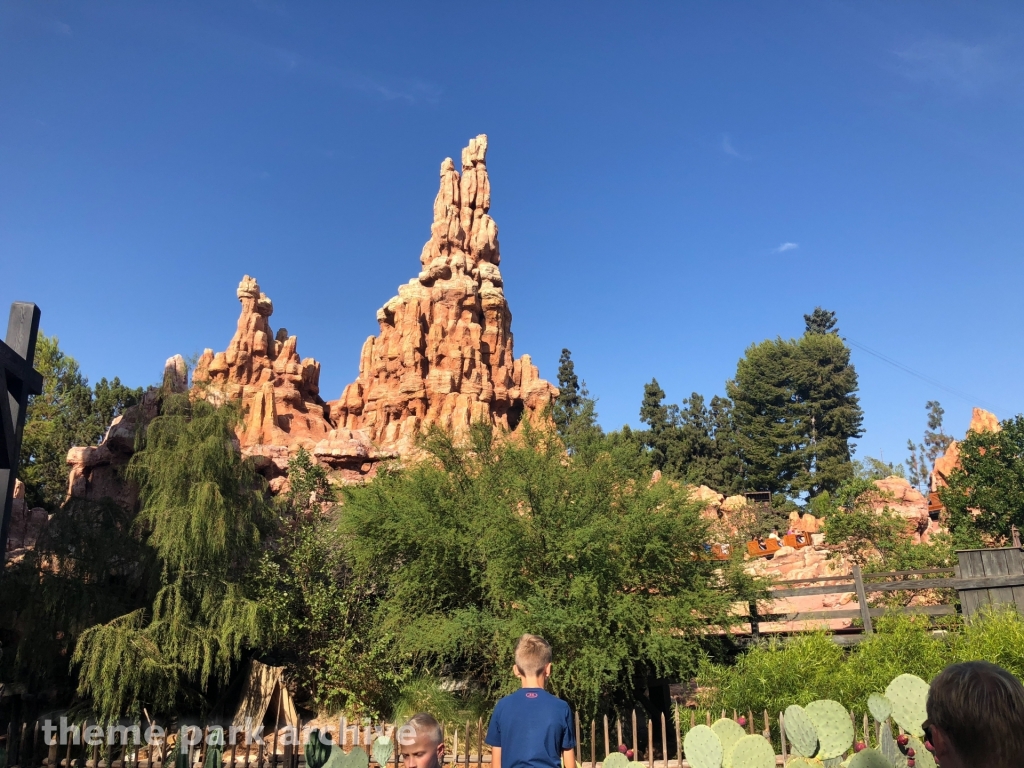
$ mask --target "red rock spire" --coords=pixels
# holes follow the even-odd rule
[[[381,449],[406,454],[412,449],[416,435],[433,423],[462,437],[477,420],[514,430],[523,418],[536,419],[558,391],[540,377],[528,354],[514,359],[510,309],[503,293],[497,227],[489,215],[490,185],[486,166],[487,136],[479,135],[463,150],[461,178],[450,157],[441,164],[439,191],[435,200],[431,235],[420,255],[422,270],[376,313],[381,334],[369,337],[362,348],[358,379],[346,387],[340,399],[329,403],[332,421],[340,428],[364,431]]]

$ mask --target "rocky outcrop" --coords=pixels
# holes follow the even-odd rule
[[[826,547],[819,544],[799,549],[786,546],[779,549],[772,558],[758,558],[745,562],[744,569],[751,575],[776,581],[819,578],[828,576],[847,575],[851,572],[851,565],[843,558],[836,558]],[[759,607],[765,613],[793,616],[798,613],[848,609],[856,607],[856,598],[851,585],[851,591],[825,595],[796,596],[776,599]],[[802,621],[783,621],[761,623],[761,629],[766,632],[795,631],[817,627],[840,629],[850,627],[853,621],[846,617],[817,619]]]
[[[29,508],[25,496],[25,486],[21,481],[16,479],[14,485],[9,534],[6,546],[5,562],[15,563],[21,561],[27,553],[33,550],[46,527],[50,516],[46,509],[38,507]]]
[[[931,473],[930,488],[933,493],[948,485],[948,479],[952,473],[959,465],[959,444],[955,440],[950,443],[943,456],[936,459]],[[972,412],[972,416],[968,432],[998,432],[1001,428],[998,418],[989,411],[975,407]]]
[[[463,437],[475,421],[514,431],[523,419],[538,420],[558,390],[542,379],[528,355],[514,358],[510,311],[503,290],[497,228],[490,214],[490,185],[486,164],[487,136],[479,135],[462,151],[460,175],[450,157],[440,165],[440,188],[435,201],[431,235],[420,255],[421,271],[377,312],[380,334],[367,339],[361,351],[358,376],[330,406],[330,417],[340,430],[363,431],[379,448],[404,455],[414,450],[416,438],[432,424]]]
[[[915,488],[903,477],[892,476],[873,482],[876,490],[861,495],[858,500],[868,505],[870,509],[878,513],[886,509],[905,519],[908,525],[907,532],[913,536],[914,542],[928,544],[932,536],[942,530],[938,521],[930,518],[928,504],[928,499]]]
[[[256,458],[258,467],[270,480],[274,491],[282,487],[289,458],[301,447],[338,472],[343,481],[356,481],[373,475],[378,460],[382,457],[364,433],[348,429],[335,429],[328,416],[328,407],[319,394],[320,363],[312,358],[300,358],[297,349],[297,337],[280,328],[275,335],[268,321],[274,310],[272,301],[261,289],[255,278],[245,275],[239,285],[236,294],[242,306],[235,333],[224,353],[206,349],[197,364],[193,377],[192,396],[216,403],[237,402],[244,414],[238,437],[243,454]]]

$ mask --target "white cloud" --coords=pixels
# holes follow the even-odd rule
[[[918,41],[894,52],[899,61],[897,70],[908,80],[930,84],[934,87],[950,90],[966,95],[975,94],[1002,77],[1003,69],[996,59],[996,51],[992,46],[979,44],[971,45],[955,40],[938,38]]]
[[[773,249],[773,253],[784,253],[790,251],[795,250],[799,248],[799,244],[794,242],[784,242],[777,247]]]
[[[741,154],[738,151],[733,145],[728,134],[723,134],[721,138],[721,142],[720,146],[722,151],[726,154],[736,158],[742,158]]]

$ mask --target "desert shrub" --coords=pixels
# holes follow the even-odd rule
[[[840,701],[860,716],[867,713],[866,703],[869,693],[883,691],[888,683],[899,674],[912,673],[928,680],[950,663],[983,659],[1000,665],[1024,679],[1024,618],[1012,608],[987,610],[969,623],[956,622],[951,632],[932,632],[925,618],[888,614],[877,622],[875,634],[847,651],[834,644],[825,632],[802,635],[784,642],[770,641],[752,648],[730,665],[704,662],[698,680],[703,688],[699,703],[703,708],[778,713],[791,704],[806,704],[821,697]]]
[[[458,447],[448,437],[435,432],[424,446],[431,459],[382,473],[371,485],[346,488],[340,524],[351,569],[368,593],[371,621],[361,629],[393,674],[442,676],[476,681],[492,699],[517,685],[510,672],[514,642],[524,632],[540,633],[552,643],[555,661],[552,689],[586,715],[615,700],[639,701],[652,675],[690,676],[708,643],[707,624],[727,622],[731,603],[756,593],[733,563],[711,561],[705,551],[706,525],[683,489],[670,482],[651,483],[648,475],[636,476],[609,451],[580,460],[567,454],[558,438],[526,427],[513,439],[495,440],[489,429],[475,429],[470,446]]]

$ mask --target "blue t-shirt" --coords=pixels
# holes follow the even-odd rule
[[[498,701],[492,714],[486,738],[487,745],[501,748],[501,768],[560,768],[562,751],[576,747],[576,741],[569,704],[540,688],[523,688]]]

